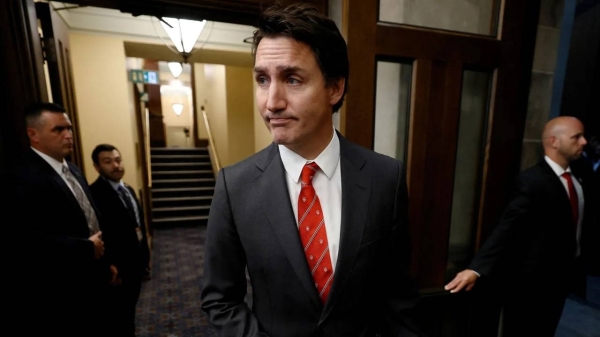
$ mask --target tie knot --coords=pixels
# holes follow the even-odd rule
[[[571,179],[571,176],[570,172],[564,172],[561,176],[566,179],[569,180]]]
[[[68,167],[63,165],[62,168],[62,172],[65,174],[69,173],[69,169]]]
[[[301,180],[304,184],[308,185],[312,185],[312,180],[317,171],[320,169],[316,162],[310,162],[312,163],[307,163],[303,168],[301,174]]]

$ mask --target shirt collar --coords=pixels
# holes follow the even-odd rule
[[[109,179],[102,177],[104,179],[111,185],[114,190],[118,192],[119,185],[120,186],[125,187],[123,182],[121,179],[119,182],[115,182]]]
[[[339,162],[340,154],[340,145],[337,133],[334,128],[334,130],[332,138],[329,144],[317,157],[314,161],[320,168],[322,172],[326,175],[328,179],[331,179]],[[294,181],[296,183],[298,183],[303,168],[306,163],[313,162],[306,159],[289,149],[283,145],[278,145],[282,162],[287,173]]]
[[[68,166],[67,161],[63,159],[62,163],[42,152],[32,147],[30,148],[41,157],[60,175],[64,174],[62,170],[65,166],[68,170]]]
[[[547,156],[545,156],[544,159],[555,173],[556,175],[560,177],[564,172],[568,172],[571,173],[571,170],[569,165],[566,170],[562,168],[562,167]]]

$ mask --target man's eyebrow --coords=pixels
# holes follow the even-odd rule
[[[297,72],[301,71],[302,69],[296,66],[292,66],[280,65],[281,66],[276,66],[276,70],[280,72],[286,73],[290,73]],[[256,67],[255,66],[253,72],[258,73],[262,73],[266,72],[266,68],[259,66]]]

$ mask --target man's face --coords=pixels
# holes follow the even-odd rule
[[[584,128],[582,123],[575,119],[570,119],[565,121],[564,128],[557,136],[555,142],[557,148],[558,154],[562,156],[567,162],[571,162],[579,158],[582,154],[584,147],[587,143],[587,142],[584,136]]]
[[[333,128],[332,119],[332,107],[342,96],[344,85],[344,79],[339,80],[335,84],[327,85],[310,46],[287,37],[262,38],[257,48],[254,69],[255,80],[257,84],[256,95],[257,106],[262,118],[271,133],[275,143],[284,145],[298,153],[330,139]]]
[[[99,163],[94,165],[95,168],[100,175],[107,179],[111,180],[115,182],[119,182],[123,177],[125,172],[121,157],[119,151],[115,149],[116,150],[110,151],[104,151],[99,153],[98,158]]]
[[[32,146],[40,151],[61,162],[73,152],[73,144],[72,125],[66,113],[56,113],[44,111],[41,115],[37,124],[33,127],[29,127],[27,131]]]

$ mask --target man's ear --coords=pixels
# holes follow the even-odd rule
[[[32,143],[39,143],[39,135],[36,129],[31,127],[28,127],[26,131],[29,138]]]
[[[334,81],[333,81],[329,84],[330,92],[330,103],[332,106],[338,103],[341,98],[343,95],[345,87],[345,80],[344,78],[340,78]]]
[[[549,138],[551,146],[556,149],[559,147],[559,140],[557,136],[553,135],[554,136],[550,136]]]

